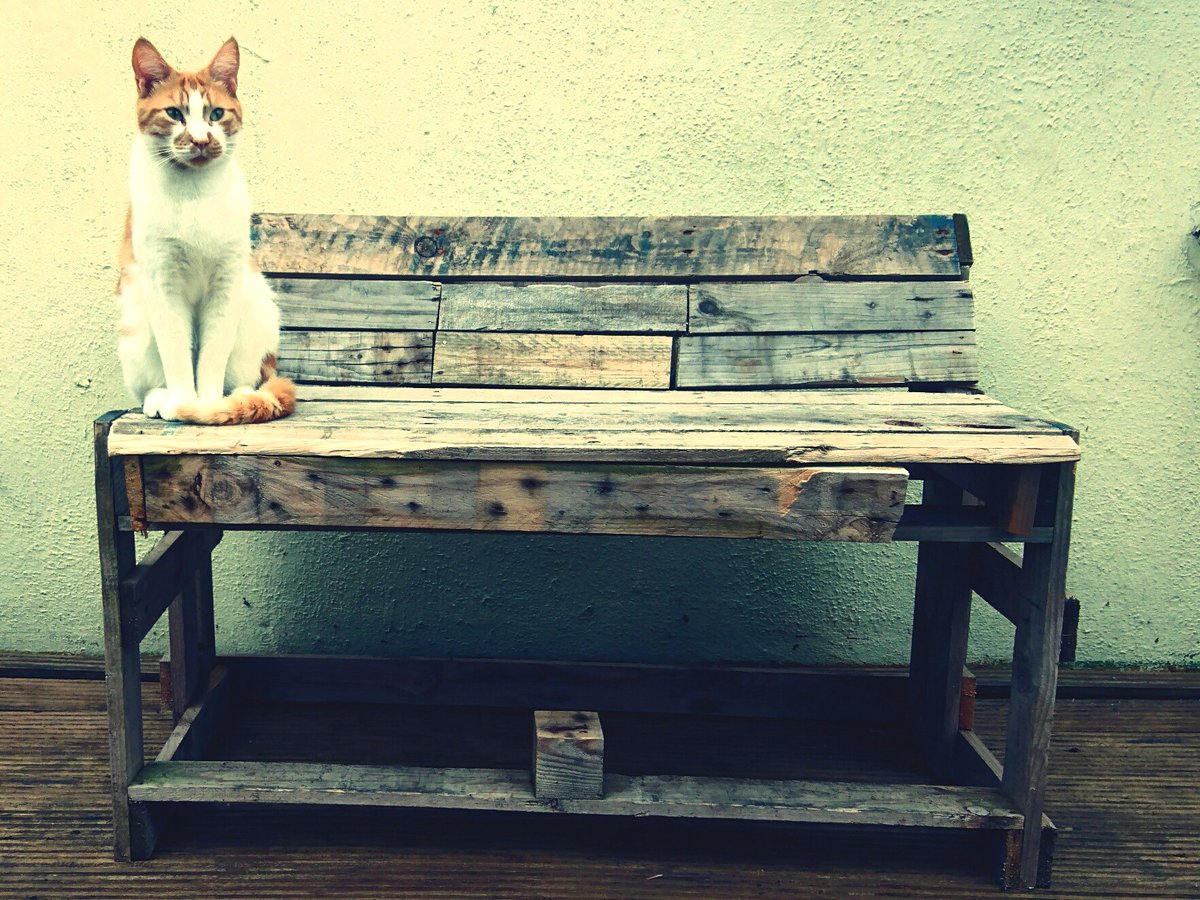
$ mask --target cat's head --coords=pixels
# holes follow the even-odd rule
[[[232,153],[242,122],[242,109],[236,95],[240,56],[237,42],[232,38],[225,42],[207,66],[196,72],[180,72],[171,67],[148,40],[140,37],[133,48],[132,61],[138,94],[137,107],[138,126],[152,153],[166,165],[183,170],[207,168]]]

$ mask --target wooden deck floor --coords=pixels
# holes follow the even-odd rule
[[[64,674],[61,660],[0,659],[0,897],[18,897],[331,897],[905,897],[974,898],[1000,895],[977,860],[976,835],[959,833],[874,835],[860,831],[679,822],[569,820],[475,814],[433,814],[362,809],[272,810],[187,809],[152,862],[122,865],[111,860],[103,683],[93,665],[77,664]],[[1039,897],[1200,897],[1200,673],[1152,677],[1066,673],[1066,697],[1059,702],[1047,807],[1060,828],[1054,888]],[[293,706],[252,711],[235,744],[225,741],[224,752],[245,758],[272,753],[294,759],[387,760],[404,740],[441,747],[446,754],[520,753],[523,719],[501,712],[461,711],[453,715],[359,707],[336,710]],[[846,779],[880,761],[883,732],[856,753],[846,751],[845,727],[825,730],[739,720],[626,719],[614,719],[608,745],[629,764],[687,756],[695,768],[748,767],[764,775],[827,772]],[[1003,705],[985,674],[981,679],[978,730],[996,747]],[[170,728],[169,715],[158,711],[156,683],[145,681],[148,751],[155,752]],[[370,729],[353,727],[380,714]]]

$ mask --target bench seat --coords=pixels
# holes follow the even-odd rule
[[[979,463],[1030,464],[1075,461],[1080,449],[1067,426],[1022,414],[981,393],[922,393],[890,388],[774,390],[756,392],[692,391],[320,387],[304,385],[295,415],[279,422],[218,428],[167,422],[130,413],[114,421],[107,445],[110,455],[234,454],[476,461],[517,461],[740,465]]]

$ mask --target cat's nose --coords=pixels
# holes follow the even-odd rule
[[[207,147],[211,140],[211,135],[206,135],[199,137],[192,135],[192,141],[195,146],[202,148]]]

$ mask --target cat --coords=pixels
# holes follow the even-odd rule
[[[207,424],[263,422],[289,415],[295,408],[294,383],[275,374],[280,315],[265,278],[250,264],[249,203],[244,177],[233,155],[242,122],[242,109],[236,95],[240,53],[236,40],[229,38],[206,67],[193,73],[175,71],[148,40],[140,37],[133,48],[132,63],[136,81],[138,133],[134,141],[130,173],[130,200],[120,255],[118,352],[126,386],[147,417]]]

